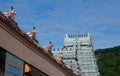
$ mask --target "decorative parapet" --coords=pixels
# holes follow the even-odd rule
[[[66,34],[65,37],[66,38],[73,38],[80,37],[78,38],[83,37],[89,37],[90,35],[90,33],[86,34],[82,34],[74,35],[70,35]]]

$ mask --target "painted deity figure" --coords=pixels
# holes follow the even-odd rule
[[[64,56],[62,52],[60,54],[56,59],[58,62],[64,64],[63,60]]]
[[[51,53],[53,45],[51,41],[50,41],[47,47],[48,53],[50,55],[52,55],[52,51]]]
[[[14,19],[14,15],[16,14],[15,10],[13,6],[12,5],[9,11],[10,17],[13,21]]]
[[[68,68],[72,70],[73,65],[72,60],[67,66]]]
[[[27,32],[27,35],[32,39],[38,42],[36,39],[36,35],[38,32],[38,31],[34,26],[31,32]]]
[[[8,12],[4,12],[5,16],[13,20],[15,19],[14,14],[15,16],[16,12],[13,6],[11,6],[10,10]]]
[[[74,74],[79,75],[80,75],[80,71],[78,67],[77,67],[74,72]]]

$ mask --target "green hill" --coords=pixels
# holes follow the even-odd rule
[[[103,49],[99,49],[95,51],[95,55],[97,60],[97,63],[99,68],[100,76],[120,76],[120,46],[118,46],[116,47]]]

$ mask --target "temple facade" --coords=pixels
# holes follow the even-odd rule
[[[60,55],[62,53],[64,57],[63,60],[63,61],[67,68],[68,67],[69,69],[69,65],[72,64],[71,69],[74,72],[77,68],[79,71],[79,72],[78,76],[99,76],[98,68],[96,64],[96,61],[93,49],[92,41],[91,38],[92,40],[90,33],[86,34],[80,35],[68,35],[66,34],[64,38],[64,44],[62,49],[58,51],[59,50],[54,50],[53,53],[54,56],[56,57]]]

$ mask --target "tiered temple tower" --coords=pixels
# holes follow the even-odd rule
[[[80,72],[80,75],[83,76],[99,76],[98,68],[96,64],[96,61],[93,49],[92,41],[91,40],[91,36],[89,32],[88,34],[78,35],[67,35],[66,33],[64,40],[64,45],[62,49],[63,50],[57,51],[53,51],[53,55],[56,57],[57,56],[62,52],[64,56],[63,62],[64,62],[66,66],[70,64],[71,61],[73,65],[72,69],[74,72],[76,68],[79,68]]]

